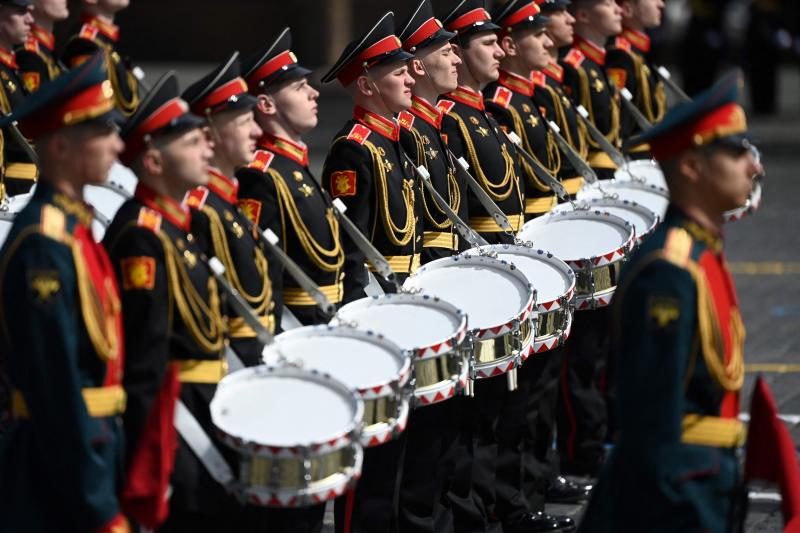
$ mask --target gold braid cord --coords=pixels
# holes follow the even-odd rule
[[[482,185],[484,189],[491,198],[496,201],[504,201],[510,197],[515,188],[520,199],[520,206],[523,203],[522,196],[519,186],[518,177],[515,175],[513,159],[509,153],[505,144],[501,144],[501,155],[505,163],[505,173],[503,179],[498,183],[492,183],[483,171],[480,165],[476,151],[471,139],[467,126],[461,117],[455,113],[452,112],[448,114],[455,119],[457,123],[466,147],[467,152],[470,160],[470,164],[478,180]]]
[[[0,201],[2,201],[6,196],[4,179],[5,181],[5,159],[4,161],[5,150],[4,146],[5,142],[4,132],[0,129]],[[11,113],[10,104],[4,87],[0,83],[0,111],[4,114]]]
[[[549,165],[541,161],[536,155],[531,145],[525,128],[522,119],[517,110],[512,107],[508,107],[513,121],[515,131],[519,132],[523,143],[523,149],[532,157],[548,170],[551,174],[556,175],[560,167],[560,157],[557,150],[553,154],[554,142],[548,131],[546,134],[548,157],[550,161],[555,161],[554,165]],[[523,168],[535,187],[541,191],[551,191],[550,187],[539,180],[533,167],[521,156],[520,161]]]
[[[663,82],[657,83],[654,96],[651,90],[650,81],[650,68],[639,55],[635,53],[630,53],[634,63],[634,69],[636,73],[637,82],[640,89],[636,102],[637,107],[642,111],[651,123],[659,122],[664,116],[666,105],[666,97]]]
[[[589,114],[589,120],[592,124],[596,124],[591,98],[590,88],[588,76],[583,68],[577,68],[580,80],[581,103],[587,110]],[[611,98],[610,102],[611,120],[610,128],[608,132],[604,134],[607,140],[614,146],[619,146],[619,136],[620,114],[619,105],[615,99]],[[597,151],[602,151],[602,148],[588,134],[586,139],[591,147]]]
[[[227,237],[223,223],[218,214],[214,209],[207,205],[202,210],[209,220],[210,232],[215,255],[223,264],[225,268],[225,276],[234,289],[247,301],[258,315],[264,314],[268,309],[272,294],[272,289],[270,279],[268,275],[268,262],[258,246],[254,247],[254,263],[262,283],[259,293],[254,295],[247,292],[239,278],[236,266],[229,247]]]
[[[371,152],[373,163],[373,176],[375,180],[376,202],[381,220],[387,236],[391,243],[396,246],[405,246],[414,239],[416,230],[414,209],[415,197],[413,180],[403,179],[403,188],[402,195],[406,210],[406,218],[402,227],[398,227],[392,219],[389,207],[389,198],[386,172],[381,155],[376,147],[366,140],[363,145]]]
[[[103,48],[106,56],[108,74],[114,91],[114,96],[119,110],[126,116],[132,115],[136,110],[140,102],[138,91],[138,82],[134,75],[126,69],[125,79],[124,81],[130,89],[131,97],[127,100],[123,98],[123,94],[121,90],[121,83],[124,83],[119,78],[116,67],[122,60],[118,53],[110,46],[98,41],[94,41]]]
[[[550,85],[544,85],[549,94],[553,103],[556,117],[556,123],[563,133],[565,140],[575,149],[582,159],[587,159],[588,153],[587,133],[585,127],[581,121],[577,120],[578,136],[577,140],[573,138],[571,130],[564,106],[565,106],[566,97],[561,97]]]
[[[447,165],[448,171],[447,177],[448,187],[448,203],[451,209],[458,214],[461,202],[461,195],[459,187],[455,177],[455,170],[449,165]],[[426,218],[433,227],[440,230],[444,230],[451,227],[452,223],[447,216],[444,211],[440,209],[437,203],[433,201],[433,208],[439,216],[444,216],[444,222],[439,222],[430,211],[424,190],[423,188],[422,201]],[[415,140],[417,157],[416,164],[428,168],[428,164],[421,136],[415,128],[410,130]],[[443,153],[443,158],[447,155]]]
[[[344,252],[341,245],[338,219],[331,208],[327,209],[325,215],[333,242],[333,248],[329,249],[324,248],[314,237],[305,223],[289,188],[284,179],[276,169],[268,169],[268,173],[273,180],[277,193],[284,236],[283,241],[285,248],[287,240],[285,236],[286,230],[286,213],[305,253],[318,269],[327,272],[337,272],[342,266],[344,262]]]
[[[208,303],[197,293],[185,268],[180,254],[167,235],[160,231],[157,234],[162,243],[165,254],[166,273],[169,285],[170,298],[175,301],[180,315],[197,345],[206,353],[219,353],[224,346],[225,334],[225,324],[222,318],[217,284],[213,276],[209,276],[207,288],[209,297]]]

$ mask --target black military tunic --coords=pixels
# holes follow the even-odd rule
[[[531,74],[535,86],[533,99],[545,119],[556,123],[562,136],[575,150],[582,159],[587,159],[589,151],[585,128],[579,120],[572,102],[565,93],[563,86],[563,68],[556,62],[551,62],[545,69]],[[583,185],[584,179],[566,156],[562,154],[559,175],[562,184],[570,195],[574,197]]]
[[[487,111],[494,117],[504,130],[517,133],[526,152],[532,156],[555,176],[560,169],[561,157],[542,115],[531,99],[534,89],[533,81],[501,69],[499,79],[485,86],[483,92]],[[555,193],[538,176],[531,165],[520,156],[520,163],[525,179],[525,219],[528,220],[549,212],[557,201]]]
[[[65,47],[62,57],[63,62],[70,69],[80,64],[97,51],[102,50],[106,55],[109,76],[113,89],[118,110],[126,116],[133,114],[139,105],[138,82],[131,69],[128,58],[121,55],[116,48],[119,37],[119,27],[99,17],[84,17],[84,22],[78,34],[70,38]]]
[[[251,307],[261,323],[272,333],[275,329],[275,320],[273,314],[272,288],[268,270],[268,262],[256,237],[248,231],[248,221],[237,207],[238,183],[221,174],[218,170],[210,168],[208,185],[191,190],[185,201],[192,210],[191,223],[191,232],[199,249],[208,257],[217,257],[225,268],[225,276],[229,283]],[[233,307],[227,309],[227,328],[232,348],[246,366],[260,365],[263,346],[256,338],[256,332]]]
[[[615,38],[607,52],[605,65],[608,78],[618,89],[627,88],[633,96],[633,102],[650,123],[656,123],[663,118],[666,108],[666,98],[664,85],[652,67],[647,56],[650,49],[650,38],[645,33],[625,28],[621,35]],[[642,131],[629,113],[623,113],[622,118],[620,135],[623,140]],[[635,159],[650,159],[649,145],[645,144],[629,147],[629,156]]]
[[[335,136],[324,165],[322,184],[334,198],[340,198],[348,208],[346,214],[371,241],[390,264],[401,282],[419,267],[423,235],[422,203],[417,201],[419,189],[411,166],[399,141],[400,127],[397,122],[379,116],[356,105],[353,118]],[[363,289],[368,284],[364,256],[349,240],[345,238],[345,253],[344,303],[364,297]],[[378,281],[386,291],[395,291],[378,275]]]
[[[332,303],[339,304],[343,296],[344,256],[338,222],[328,197],[309,170],[307,147],[266,133],[259,142],[253,161],[237,172],[240,187],[238,204],[246,216],[262,230],[271,229],[280,239],[278,244],[319,287]],[[278,268],[278,279],[283,278],[282,301],[304,325],[327,323],[330,318],[318,308],[310,295],[302,289],[291,275]]]
[[[466,185],[462,176],[457,172],[440,132],[443,115],[440,109],[417,96],[412,96],[412,109],[399,113],[398,120],[402,127],[401,142],[406,152],[411,155],[416,165],[425,167],[430,175],[432,185],[447,202],[451,209],[466,223],[468,219],[467,203],[465,199]],[[468,243],[459,243],[460,238],[449,219],[427,190],[421,185],[423,192],[421,196],[424,213],[424,226],[422,264],[437,259],[451,256],[459,250],[469,246]]]
[[[620,109],[615,92],[608,82],[604,68],[606,52],[604,48],[600,48],[576,34],[573,47],[566,52],[559,62],[564,69],[564,89],[575,105],[581,105],[589,112],[589,119],[615,147],[620,148]],[[589,144],[588,161],[600,179],[609,179],[613,177],[616,166],[610,158],[591,137],[587,137]]]
[[[439,106],[445,114],[442,124],[442,130],[449,148],[457,158],[463,157],[470,166],[469,171],[506,215],[515,231],[521,228],[524,216],[524,191],[520,182],[521,170],[514,151],[514,146],[507,138],[495,120],[486,113],[482,94],[461,86],[439,101]],[[471,191],[468,195],[469,225],[491,243],[513,243],[513,236],[504,232],[489,215]]]
[[[19,69],[20,77],[26,89],[30,93],[35,92],[42,83],[52,80],[61,73],[58,59],[55,54],[55,35],[34,23],[29,37],[24,44],[16,49],[16,58]]]
[[[0,140],[3,152],[2,170],[5,193],[11,196],[28,192],[36,181],[38,174],[38,169],[26,152],[10,134],[8,128],[4,128]],[[0,47],[0,112],[7,114],[23,102],[27,94],[19,77],[18,65],[14,53]]]

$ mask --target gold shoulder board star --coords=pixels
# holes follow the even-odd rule
[[[434,148],[428,148],[425,152],[425,153],[429,159],[434,159],[438,156],[438,151],[433,149]]]
[[[394,167],[393,163],[392,163],[387,159],[383,159],[383,165],[386,173],[387,172],[388,173],[392,171]]]
[[[526,113],[530,113],[531,111],[530,105],[523,103],[522,106],[523,111]]]
[[[532,115],[529,115],[527,120],[525,121],[530,124],[532,128],[536,128],[538,125],[538,118]]]
[[[424,145],[428,145],[430,144],[430,140],[427,135],[422,134],[424,135],[421,136],[422,142]]]
[[[309,197],[313,194],[313,190],[309,185],[304,183],[304,184],[299,187],[298,188],[299,191],[303,193],[305,197]]]
[[[595,91],[599,93],[600,92],[602,92],[604,88],[604,84],[599,78],[595,78],[593,83]]]
[[[486,137],[489,135],[489,131],[487,128],[483,127],[480,127],[476,129],[477,133],[479,133],[482,137]]]

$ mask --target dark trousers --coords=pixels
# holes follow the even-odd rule
[[[206,532],[211,533],[230,532],[253,533],[318,533],[322,532],[325,504],[319,504],[312,507],[292,509],[281,509],[250,506],[244,506],[223,515],[215,516],[177,510],[172,512],[163,526],[159,529],[159,533],[167,533]]]
[[[558,448],[561,455],[561,470],[567,474],[595,476],[603,456],[603,448],[607,431],[607,409],[605,396],[605,373],[610,347],[611,320],[610,307],[589,311],[579,311],[575,313],[572,334],[565,346],[564,360],[561,367],[558,421]]]
[[[454,522],[454,530],[459,533],[477,533],[486,531],[487,525],[487,516],[475,493],[473,478],[473,470],[475,455],[475,445],[474,438],[477,407],[474,398],[461,396],[452,399],[453,419],[456,424],[456,436],[455,451],[452,455],[453,463],[452,477],[445,497],[452,511]]]
[[[564,347],[559,347],[554,350],[534,355],[526,361],[523,367],[525,373],[520,376],[520,384],[524,380],[528,389],[527,398],[526,425],[522,443],[522,489],[531,511],[544,511],[545,494],[551,482],[559,473],[557,454],[552,446],[556,428],[556,420],[559,389],[559,378],[563,361]]]
[[[496,436],[498,449],[496,467],[496,495],[495,515],[504,524],[516,524],[529,510],[522,488],[523,439],[527,429],[526,412],[528,405],[528,396],[530,392],[531,371],[526,362],[518,371],[518,388],[514,391],[505,391],[499,420],[497,426]]]
[[[364,449],[364,459],[361,476],[354,491],[350,491],[335,500],[334,505],[336,533],[391,533],[397,531],[396,507],[399,494],[398,478],[406,439],[405,432],[396,439],[381,445]]]

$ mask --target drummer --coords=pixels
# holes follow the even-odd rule
[[[659,122],[663,117],[666,110],[666,97],[664,83],[658,76],[649,57],[651,42],[646,31],[660,27],[665,0],[617,0],[621,8],[623,32],[614,39],[608,50],[606,60],[606,71],[609,79],[618,89],[627,88],[633,96],[633,102],[651,124]],[[629,113],[624,113],[621,127],[621,137],[626,140],[642,131]],[[628,148],[627,153],[633,159],[650,159],[650,151],[648,145],[636,145]]]
[[[19,66],[20,76],[26,90],[30,93],[36,92],[41,83],[52,80],[60,74],[62,70],[55,52],[55,36],[53,32],[55,23],[66,20],[69,15],[67,0],[34,0],[33,22],[31,32],[24,44],[16,49],[16,61]]]
[[[0,510],[3,531],[76,531],[129,532],[117,495],[122,482],[118,466],[122,460],[124,444],[119,417],[125,409],[125,394],[120,383],[125,355],[117,285],[107,255],[91,235],[92,213],[82,198],[85,185],[102,183],[123,146],[116,129],[112,90],[105,74],[103,57],[98,54],[74,71],[43,87],[0,124],[18,120],[26,137],[36,140],[43,176],[30,202],[17,216],[0,255],[2,298],[0,341],[2,347],[4,416],[9,394],[11,419],[5,422],[0,443]]]
[[[299,64],[291,49],[291,31],[286,27],[278,36],[244,63],[243,72],[251,94],[259,100],[255,110],[256,121],[263,131],[255,153],[249,164],[236,172],[239,183],[239,207],[262,230],[269,228],[280,238],[279,245],[321,289],[331,303],[338,305],[343,297],[344,257],[339,227],[329,199],[308,167],[309,153],[302,137],[317,125],[317,100],[320,93],[308,82],[311,71]],[[327,323],[330,317],[320,311],[312,297],[287,273],[271,261],[271,276],[276,283],[282,283],[282,302],[303,325]]]
[[[545,121],[538,108],[533,102],[534,83],[530,71],[538,71],[549,64],[549,55],[546,49],[552,43],[546,33],[547,18],[541,14],[539,7],[531,0],[513,0],[497,7],[492,14],[493,20],[502,28],[498,34],[500,45],[506,55],[500,61],[499,79],[484,86],[483,93],[487,110],[497,121],[504,131],[517,133],[522,142],[522,148],[554,176],[559,173],[561,162],[561,156]],[[525,159],[520,159],[525,185],[525,221],[549,212],[557,203],[556,195]]]
[[[273,292],[269,274],[269,263],[256,236],[248,231],[249,221],[238,207],[238,181],[233,177],[235,170],[252,160],[256,142],[262,133],[254,118],[253,109],[257,100],[247,92],[247,85],[241,76],[238,52],[234,52],[228,59],[186,89],[181,97],[190,105],[193,113],[206,119],[213,148],[208,184],[190,190],[184,202],[192,209],[190,229],[197,246],[208,257],[217,257],[223,264],[228,282],[246,301],[263,326],[271,332],[275,330]],[[238,312],[230,308],[226,313],[227,328],[232,348],[240,362],[247,366],[260,365],[263,346],[256,338],[256,333]]]
[[[619,359],[620,436],[597,485],[581,528],[587,532],[640,530],[640,525],[657,524],[664,531],[730,531],[740,527],[736,505],[741,495],[737,449],[743,442],[746,430],[738,419],[744,372],[743,351],[745,333],[733,280],[724,259],[722,233],[723,213],[743,204],[752,188],[751,177],[762,170],[751,154],[744,111],[736,102],[741,77],[736,74],[725,77],[707,91],[667,113],[663,121],[634,140],[647,143],[664,172],[671,193],[670,204],[665,220],[635,253],[623,271],[614,301],[614,347]]]

